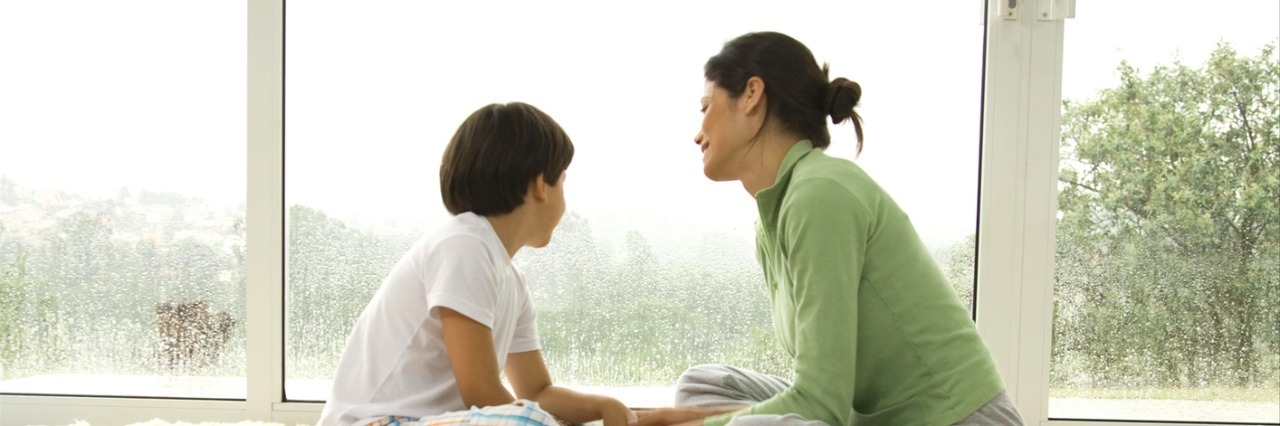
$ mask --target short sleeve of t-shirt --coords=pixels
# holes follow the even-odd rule
[[[509,351],[511,353],[517,353],[528,352],[540,349],[539,341],[536,324],[536,311],[527,291],[527,287],[524,284],[523,277],[520,277],[522,298],[521,311],[517,321],[515,333]]]
[[[497,300],[496,285],[498,280],[493,262],[489,257],[488,251],[480,238],[466,235],[457,235],[441,241],[424,259],[422,271],[428,275],[423,278],[428,286],[427,299],[427,308],[432,318],[439,319],[438,307],[449,308],[491,329],[494,325]]]

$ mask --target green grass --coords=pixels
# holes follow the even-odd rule
[[[1068,398],[1121,399],[1149,399],[1172,400],[1207,401],[1275,402],[1280,401],[1280,387],[1266,388],[1158,388],[1120,389],[1050,389],[1051,397]]]

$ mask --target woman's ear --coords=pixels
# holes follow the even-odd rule
[[[765,83],[759,76],[755,76],[748,79],[741,98],[745,104],[745,114],[750,115],[764,112],[766,104],[765,93]]]
[[[548,200],[547,189],[548,184],[545,181],[544,174],[539,173],[529,184],[527,195],[533,198],[532,199],[538,202],[545,202]]]

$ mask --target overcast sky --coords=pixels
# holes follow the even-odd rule
[[[487,102],[531,102],[557,119],[575,141],[577,153],[566,183],[569,209],[616,233],[637,230],[657,241],[687,238],[686,229],[730,230],[746,236],[756,215],[753,202],[737,184],[711,183],[701,175],[700,153],[691,141],[699,126],[703,63],[728,39],[752,30],[787,32],[809,46],[819,61],[831,62],[832,73],[861,83],[867,144],[858,162],[907,209],[926,240],[937,246],[973,233],[975,218],[982,48],[979,1],[865,2],[638,2],[628,6],[597,2],[568,6],[555,3],[509,2],[500,6],[388,0],[349,2],[308,0],[289,3],[287,77],[287,202],[314,206],[342,218],[375,225],[403,219],[423,226],[443,216],[436,177],[442,148],[463,118]],[[122,186],[189,193],[229,207],[244,202],[244,143],[244,2],[98,1],[0,1],[0,172],[22,184],[112,194]],[[1198,65],[1221,39],[1249,55],[1280,34],[1280,3],[1273,0],[1181,1],[1080,0],[1076,19],[1067,21],[1063,95],[1081,99],[1115,82],[1115,66],[1125,58],[1144,71],[1175,58]],[[852,158],[853,133],[844,125],[834,133],[833,154]]]

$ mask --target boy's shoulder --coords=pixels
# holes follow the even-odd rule
[[[459,237],[472,237],[483,240],[486,235],[486,231],[491,229],[487,221],[483,217],[467,212],[452,217],[447,220],[442,222],[423,236],[423,240],[427,242],[437,242]]]
[[[502,248],[501,242],[484,217],[469,213],[463,213],[449,219],[422,237],[409,252],[432,257],[439,257],[446,260],[456,260],[466,258],[486,257],[491,261],[499,260],[494,256],[501,254]]]

